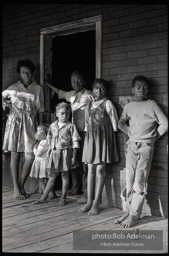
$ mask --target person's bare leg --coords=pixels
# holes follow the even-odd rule
[[[55,173],[50,176],[49,177],[47,184],[45,188],[45,190],[42,196],[34,202],[32,203],[35,204],[45,203],[47,202],[47,198],[49,193],[53,187],[54,186],[57,175],[57,173]]]
[[[44,193],[47,182],[47,179],[45,178],[39,178],[39,186],[42,190],[42,194],[41,192],[42,195]]]
[[[62,179],[62,193],[59,203],[56,205],[64,206],[66,203],[66,197],[69,185],[69,173],[67,172],[63,172],[65,173],[61,173]]]
[[[50,200],[58,198],[58,197],[55,192],[55,187],[54,185],[49,193],[48,197]],[[45,186],[45,188],[48,181],[48,178],[43,178]],[[44,194],[44,191],[43,192]]]
[[[83,207],[78,210],[79,213],[83,213],[90,210],[90,209],[92,205],[94,193],[95,183],[95,166],[91,164],[88,164],[88,179],[87,194],[87,202]]]
[[[38,188],[38,193],[43,194],[44,191],[47,183],[47,181],[45,185],[45,182],[42,181],[42,179],[39,179]]]
[[[106,176],[105,170],[106,164],[99,164],[101,165],[97,165],[96,170],[98,180],[98,184],[97,185],[95,198],[93,202],[92,206],[88,214],[89,215],[97,215],[99,212],[99,208],[100,200],[102,193],[105,180],[105,176]]]
[[[10,165],[11,173],[14,189],[13,197],[16,199],[20,200],[25,199],[25,196],[21,193],[19,185],[19,167],[20,153],[16,152],[11,152],[11,158]]]
[[[87,182],[88,172],[88,168],[87,164],[84,164],[83,162],[83,193],[81,198],[76,201],[76,204],[86,204],[87,202]]]
[[[21,193],[26,197],[24,198],[28,198],[30,196],[25,192],[24,185],[29,175],[31,168],[34,158],[34,157],[33,153],[26,153],[25,151],[25,158],[23,166],[23,168],[20,181],[20,187]]]

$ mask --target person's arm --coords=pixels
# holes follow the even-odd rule
[[[7,90],[4,90],[2,93],[2,105],[4,112],[6,108],[7,106],[10,110],[12,106],[11,103],[11,97],[10,92],[7,88]]]
[[[44,83],[56,93],[59,94],[59,89],[53,86],[46,82]]]
[[[36,152],[36,156],[39,157],[43,156],[46,152],[47,154],[48,148],[49,150],[49,146],[46,139],[45,141],[41,141],[39,144],[38,150]]]
[[[156,102],[154,108],[156,117],[158,122],[158,126],[157,131],[156,141],[168,131],[168,120],[166,116],[160,107]]]
[[[127,135],[129,134],[129,128],[128,124],[129,118],[126,112],[126,106],[123,111],[119,121],[118,124],[118,128],[122,131]]]
[[[74,166],[72,165],[76,165],[77,161],[77,156],[78,148],[73,148],[73,153],[71,165]]]
[[[74,90],[70,91],[68,91],[68,92],[57,88],[53,86],[46,82],[46,85],[51,88],[54,92],[58,94],[58,98],[60,99],[64,99],[69,102],[74,103],[75,99],[75,94],[76,94]]]
[[[117,112],[114,105],[113,104],[109,99],[106,103],[106,110],[110,118],[112,125],[114,131],[117,131],[118,129],[118,117]]]

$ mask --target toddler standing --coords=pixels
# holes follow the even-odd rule
[[[61,172],[62,180],[62,195],[58,204],[59,205],[66,205],[66,197],[68,189],[69,183],[69,173],[68,171],[72,168],[77,168],[77,151],[79,147],[79,140],[81,139],[77,131],[75,124],[68,122],[71,110],[70,107],[67,103],[61,102],[56,107],[56,115],[58,120],[54,122],[50,125],[48,133],[47,138],[49,145],[48,157],[47,162],[47,170],[49,173],[49,178],[45,189],[43,194],[41,198],[34,202],[34,204],[37,204],[46,202],[49,193],[54,186],[57,175]]]
[[[115,134],[117,130],[117,125],[118,119],[116,110],[114,106],[111,101],[106,98],[107,86],[107,82],[103,79],[96,79],[93,84],[93,91],[94,101],[90,102],[86,108],[85,117],[85,129],[86,133],[85,137],[83,154],[82,161],[88,165],[88,172],[87,195],[87,204],[80,208],[78,212],[83,213],[89,211],[88,215],[94,215],[98,214],[99,210],[99,203],[103,188],[106,174],[106,164],[118,161],[119,158],[116,145]],[[93,201],[95,186],[95,174],[97,174],[98,182],[97,186],[94,200]]]
[[[30,177],[39,178],[39,185],[42,190],[43,194],[49,177],[48,173],[46,169],[47,165],[47,155],[49,147],[49,146],[48,142],[46,138],[48,131],[48,126],[45,124],[40,124],[37,128],[37,132],[35,133],[36,143],[35,143],[33,151],[35,156],[35,159],[33,163],[31,168]],[[57,197],[54,191],[52,190],[50,194],[50,198],[52,199]]]

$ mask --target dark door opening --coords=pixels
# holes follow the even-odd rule
[[[52,84],[58,88],[63,90],[68,91],[72,90],[70,77],[72,72],[78,69],[84,72],[86,76],[86,88],[90,90],[95,78],[95,30],[90,31],[77,33],[68,35],[58,36],[52,39]],[[55,112],[55,107],[59,102],[64,100],[58,100],[57,94],[55,94],[52,99],[51,104],[51,112]]]
[[[56,87],[63,90],[68,91],[72,90],[70,77],[72,72],[76,70],[80,70],[85,73],[86,79],[86,88],[91,90],[91,87],[95,78],[95,31],[91,29],[91,31],[77,33],[68,35],[58,36],[52,39],[52,84]],[[54,94],[50,104],[51,106],[51,112],[54,113],[55,111],[55,106],[60,102],[65,100],[59,100],[57,94]],[[60,174],[57,178],[55,185],[56,190],[61,188],[62,185],[61,176]],[[72,183],[71,180],[71,175],[70,178],[70,188]]]

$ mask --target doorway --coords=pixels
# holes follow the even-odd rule
[[[83,72],[86,73],[87,80],[87,88],[90,89],[93,82],[95,78],[101,78],[101,60],[102,38],[102,15],[96,16],[80,20],[53,26],[46,28],[42,28],[40,32],[40,82],[43,87],[45,96],[45,122],[50,124],[52,115],[51,108],[52,95],[51,91],[45,84],[46,77],[51,77],[50,83],[51,83],[61,89],[68,91],[72,89],[71,87],[70,78],[72,72],[77,69],[82,69]]]
[[[95,78],[95,31],[91,30],[92,31],[80,32],[68,35],[58,36],[52,38],[52,84],[60,89],[65,90],[63,91],[68,91],[72,90],[70,78],[73,71],[77,70],[81,70],[85,74],[86,80],[86,89],[91,90],[91,87]],[[52,114],[55,110],[55,107],[59,102],[64,100],[58,100],[58,95],[54,94],[52,98],[50,107]]]

